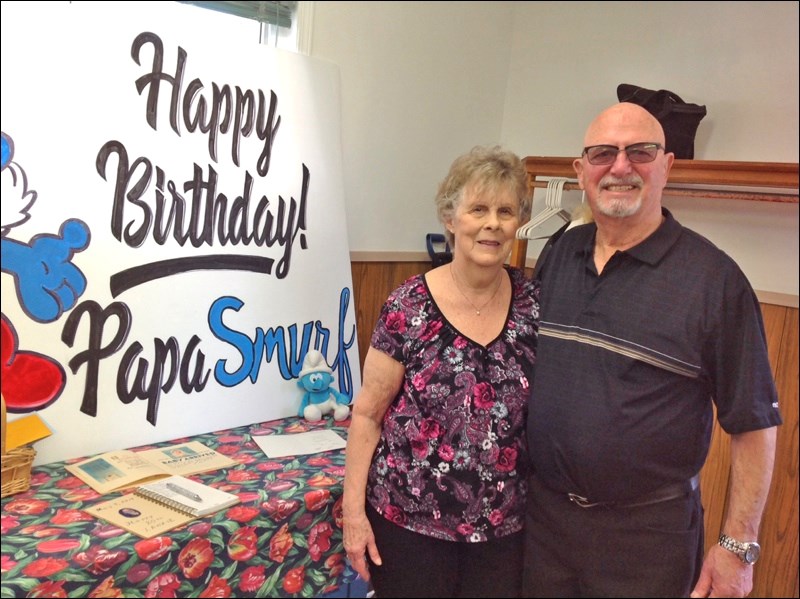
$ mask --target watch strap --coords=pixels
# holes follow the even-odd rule
[[[753,564],[758,558],[758,554],[760,551],[760,546],[758,546],[757,542],[741,542],[722,532],[719,537],[718,544],[727,550],[737,555],[742,562],[749,564]],[[750,551],[751,547],[756,550],[756,554],[751,557]]]

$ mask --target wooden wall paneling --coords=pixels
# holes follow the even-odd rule
[[[708,457],[701,473],[701,494],[705,511],[704,519],[705,529],[705,546],[707,551],[717,541],[725,515],[723,507],[727,502],[730,473],[730,436],[722,430],[716,419],[715,409],[711,444]],[[763,304],[762,309],[772,372],[775,376],[786,312],[786,308],[778,306]]]
[[[783,306],[762,303],[760,304],[765,331],[770,364],[773,375],[777,380],[782,347],[783,337],[785,330],[787,315],[790,309]]]
[[[760,541],[763,547],[762,558],[755,570],[752,597],[798,597],[798,348],[798,309],[761,303],[771,367],[776,381],[784,424],[779,428],[775,465],[770,493],[765,509],[760,532]],[[706,549],[716,543],[724,517],[727,503],[730,465],[730,437],[715,421],[709,457],[701,473],[701,490],[705,509]]]
[[[723,431],[716,419],[716,410],[714,410],[714,420],[711,445],[705,464],[701,470],[701,496],[704,509],[705,543],[706,551],[717,542],[722,526],[729,485],[730,473],[730,436]]]
[[[778,429],[776,458],[771,488],[760,531],[763,558],[756,567],[753,597],[797,597],[800,590],[798,568],[799,551],[798,542],[798,509],[800,498],[798,473],[800,450],[798,438],[798,382],[800,375],[798,368],[798,309],[762,304],[762,310],[764,314],[771,359],[777,387],[783,424]],[[772,315],[785,311],[781,329],[776,331],[778,318],[772,319]]]
[[[362,374],[364,361],[370,343],[370,339],[382,307],[390,292],[412,275],[426,272],[431,269],[431,262],[351,262],[351,269],[353,284],[360,366]]]
[[[798,309],[761,303],[771,367],[776,381],[784,424],[779,428],[775,465],[770,493],[764,513],[760,534],[760,541],[763,547],[762,558],[755,570],[752,597],[798,597],[798,350]],[[710,453],[702,472],[701,490],[705,509],[706,549],[716,543],[725,514],[728,492],[730,461],[730,438],[715,421]]]

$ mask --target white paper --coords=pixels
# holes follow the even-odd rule
[[[253,439],[267,456],[272,458],[319,453],[332,450],[344,449],[347,441],[334,431],[325,429],[293,434],[279,435],[270,435],[252,436]]]

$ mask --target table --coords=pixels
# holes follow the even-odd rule
[[[349,420],[335,424],[330,418],[314,424],[299,418],[286,418],[136,448],[147,449],[196,440],[236,460],[240,465],[195,476],[201,481],[239,495],[241,503],[146,541],[86,514],[82,509],[118,494],[100,495],[64,469],[65,461],[33,467],[30,490],[2,499],[1,596],[8,597],[273,597],[349,596],[349,588],[367,588],[347,565],[342,540],[342,484],[344,473],[344,450],[275,459],[268,458],[252,439],[253,435],[288,434],[328,427],[346,438]]]

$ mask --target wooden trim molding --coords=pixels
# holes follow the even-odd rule
[[[696,197],[789,203],[798,203],[798,163],[739,162],[700,160],[674,160],[668,183],[663,195],[673,196]],[[576,176],[573,166],[574,157],[550,157],[530,156],[524,159],[531,189],[547,187],[547,181],[539,181],[537,177],[561,177],[575,180]],[[782,190],[794,190],[794,193],[740,190],[745,187],[768,188],[778,188]],[[566,191],[579,190],[577,183],[567,183],[563,186]],[[692,185],[687,187],[679,185]]]
[[[798,190],[798,163],[721,161],[676,159],[673,164],[668,182],[672,184],[691,184],[730,187],[758,187],[792,189]],[[558,177],[575,178],[575,172],[572,164],[576,157],[555,157],[529,156],[524,159],[531,183],[538,177]]]
[[[800,303],[799,296],[789,294],[774,292],[754,290],[760,303],[765,304],[771,304],[777,306],[782,306],[792,308],[800,308]]]
[[[674,195],[793,203],[798,204],[799,163],[721,161],[676,159],[673,164],[665,191],[665,195]],[[562,177],[575,179],[575,172],[572,164],[576,157],[527,156],[524,160],[531,189],[545,185],[538,177]],[[512,250],[510,264],[523,267],[527,260],[527,239],[516,239]],[[741,191],[747,187],[785,190],[780,193]],[[565,189],[576,189],[577,184],[565,185]],[[676,184],[703,187],[675,187]],[[781,304],[797,307],[797,297],[792,304]]]
[[[350,251],[350,262],[419,262],[430,261],[431,259],[427,251],[416,252],[414,251]]]

